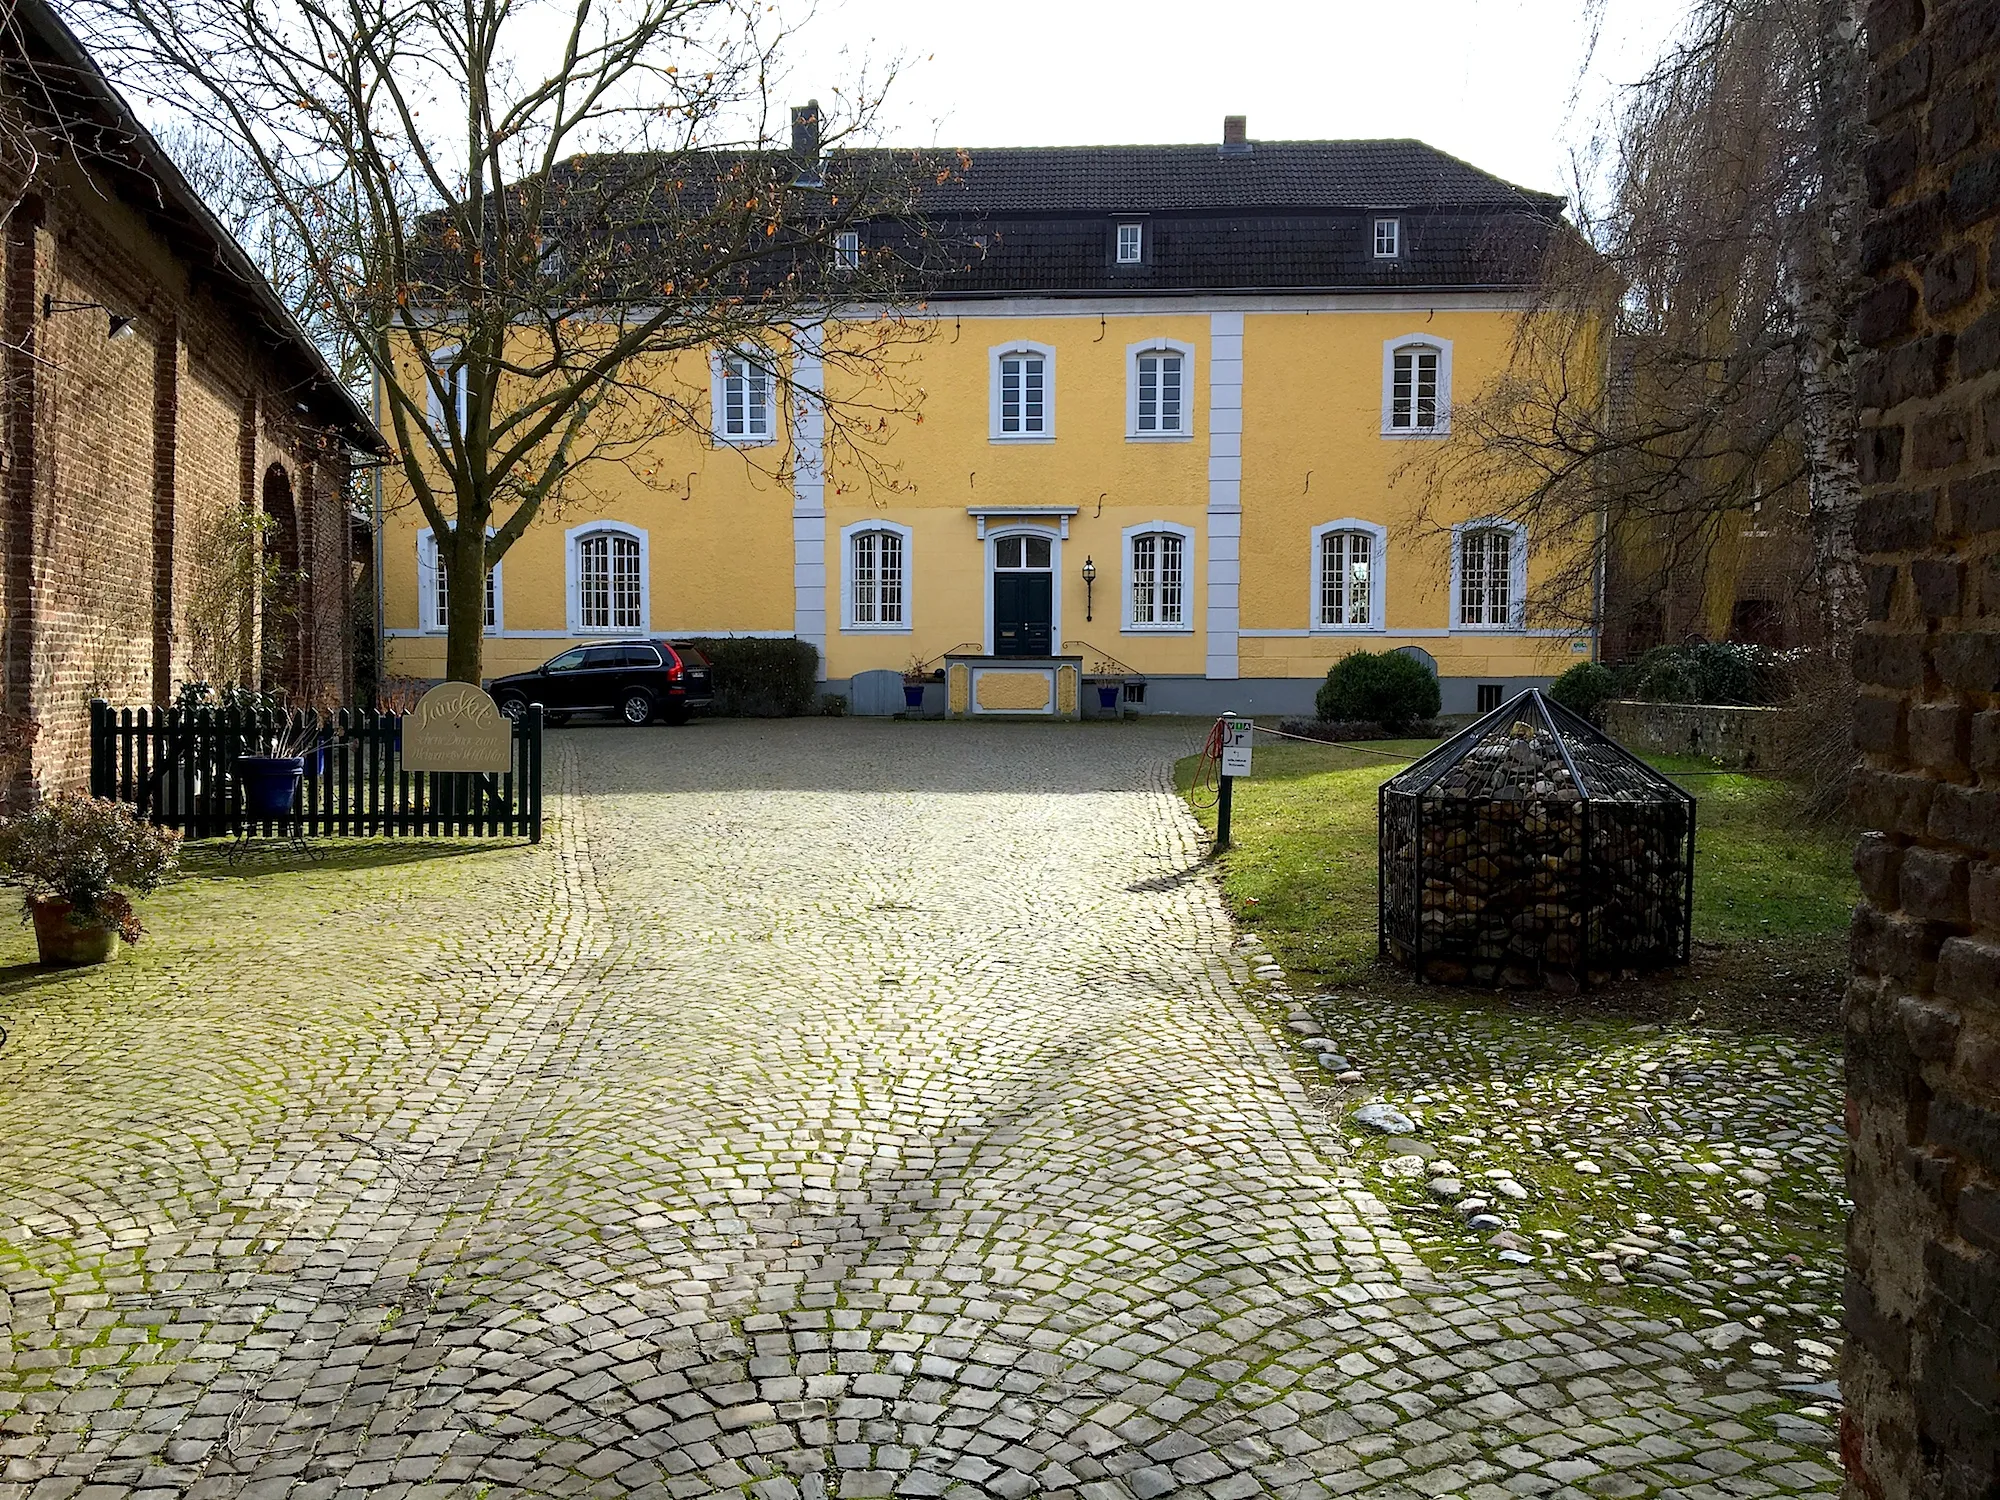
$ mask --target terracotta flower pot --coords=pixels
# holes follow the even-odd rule
[[[116,928],[100,920],[72,922],[73,904],[63,898],[38,896],[32,899],[32,911],[40,960],[45,965],[82,966],[107,962],[119,953],[122,938]]]

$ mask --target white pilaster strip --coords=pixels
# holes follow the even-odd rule
[[[1242,462],[1241,455],[1244,316],[1241,312],[1211,313],[1209,380],[1210,391],[1207,532],[1206,676],[1211,679],[1232,680],[1239,676],[1238,656]]]
[[[794,505],[793,520],[795,619],[793,633],[799,639],[812,643],[820,654],[820,679],[826,678],[827,608],[824,375],[819,328],[801,329],[795,345],[790,440],[792,447]]]

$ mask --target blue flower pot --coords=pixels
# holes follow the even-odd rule
[[[906,706],[909,710],[922,710],[927,685],[920,683],[911,683],[905,682],[904,687]]]
[[[1108,713],[1116,711],[1121,687],[1117,684],[1097,684],[1097,690],[1101,711]]]
[[[304,770],[304,757],[241,756],[236,763],[243,791],[246,813],[255,818],[276,818],[290,816]]]

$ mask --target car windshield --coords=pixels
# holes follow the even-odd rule
[[[546,663],[544,670],[548,672],[564,672],[576,670],[583,664],[585,653],[581,647],[562,654]]]

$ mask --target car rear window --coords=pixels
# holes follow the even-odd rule
[[[672,647],[685,667],[707,669],[712,665],[702,652],[692,647],[677,644]]]

